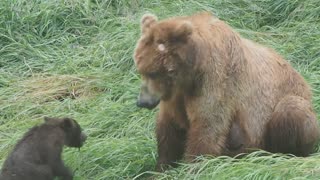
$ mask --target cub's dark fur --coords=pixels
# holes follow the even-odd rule
[[[69,168],[65,166],[61,157],[64,145],[71,147],[76,147],[80,148],[86,140],[86,135],[81,130],[81,128],[75,120],[68,118],[50,118],[46,117],[44,123],[29,130],[17,144],[4,163],[0,176],[0,180],[52,180],[56,177],[59,177],[64,180],[73,180],[73,174]]]

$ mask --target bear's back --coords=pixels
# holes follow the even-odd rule
[[[245,124],[246,128],[251,129],[248,132],[253,144],[261,144],[260,140],[263,135],[265,125],[270,119],[275,107],[280,100],[286,96],[293,95],[302,97],[311,102],[311,96],[312,94],[310,88],[303,78],[289,63],[273,50],[243,38],[241,40],[244,45],[244,52],[247,63],[246,76],[246,80],[242,81],[243,86],[239,102],[241,108],[246,110],[248,115],[248,120]]]

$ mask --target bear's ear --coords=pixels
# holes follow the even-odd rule
[[[146,14],[142,16],[140,23],[141,27],[141,29],[142,35],[144,33],[153,25],[158,21],[158,19],[155,15],[151,14]]]
[[[180,22],[182,23],[178,25],[177,26],[173,31],[171,35],[171,38],[176,41],[183,41],[187,40],[188,37],[192,34],[193,30],[193,26],[191,22],[187,21],[182,21],[184,22]]]
[[[64,129],[68,129],[72,128],[73,124],[73,120],[69,118],[64,118],[63,120],[62,118],[61,127]]]
[[[45,122],[48,123],[49,123],[55,119],[56,118],[53,118],[45,116],[44,119]]]

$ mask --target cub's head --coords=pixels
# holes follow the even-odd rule
[[[192,22],[185,18],[175,18],[159,21],[158,21],[156,16],[149,14],[145,14],[141,20],[141,37],[137,43],[134,55],[134,60],[138,71],[142,77],[142,82],[140,94],[137,101],[137,105],[140,107],[151,109],[157,106],[160,101],[168,99],[180,89],[184,89],[188,84],[191,76],[190,69],[195,57],[195,48],[192,40],[192,36],[194,29]]]
[[[55,125],[60,127],[61,128],[62,128],[65,133],[65,145],[71,147],[76,147],[80,148],[86,140],[87,138],[86,134],[83,132],[80,126],[74,119],[68,118],[56,118],[44,117],[45,123]]]

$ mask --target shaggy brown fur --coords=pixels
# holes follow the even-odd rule
[[[75,120],[68,118],[59,119],[57,118],[45,118],[46,122],[39,126],[36,126],[29,130],[17,144],[4,163],[0,176],[0,180],[52,180],[56,177],[60,177],[64,180],[73,180],[73,173],[64,164],[61,158],[61,155],[64,145],[71,147],[76,147],[80,148],[86,140],[86,135],[81,130],[81,128]]]
[[[298,155],[308,155],[319,138],[319,128],[311,103],[311,92],[309,87],[302,77],[293,69],[291,65],[274,51],[251,41],[243,38],[230,27],[222,21],[208,13],[201,13],[190,16],[170,18],[160,21],[153,15],[143,15],[141,22],[142,35],[136,46],[134,57],[136,66],[143,79],[142,89],[148,90],[140,93],[140,97],[147,94],[147,98],[139,98],[138,103],[140,107],[154,108],[160,100],[160,113],[158,118],[157,131],[159,159],[157,164],[169,164],[181,158],[183,152],[188,159],[193,159],[194,156],[206,154],[217,155],[245,152],[249,148],[259,148],[275,152],[292,153]],[[170,145],[174,144],[180,148],[174,148]],[[187,133],[187,140],[182,134]],[[180,149],[185,145],[185,149]]]

